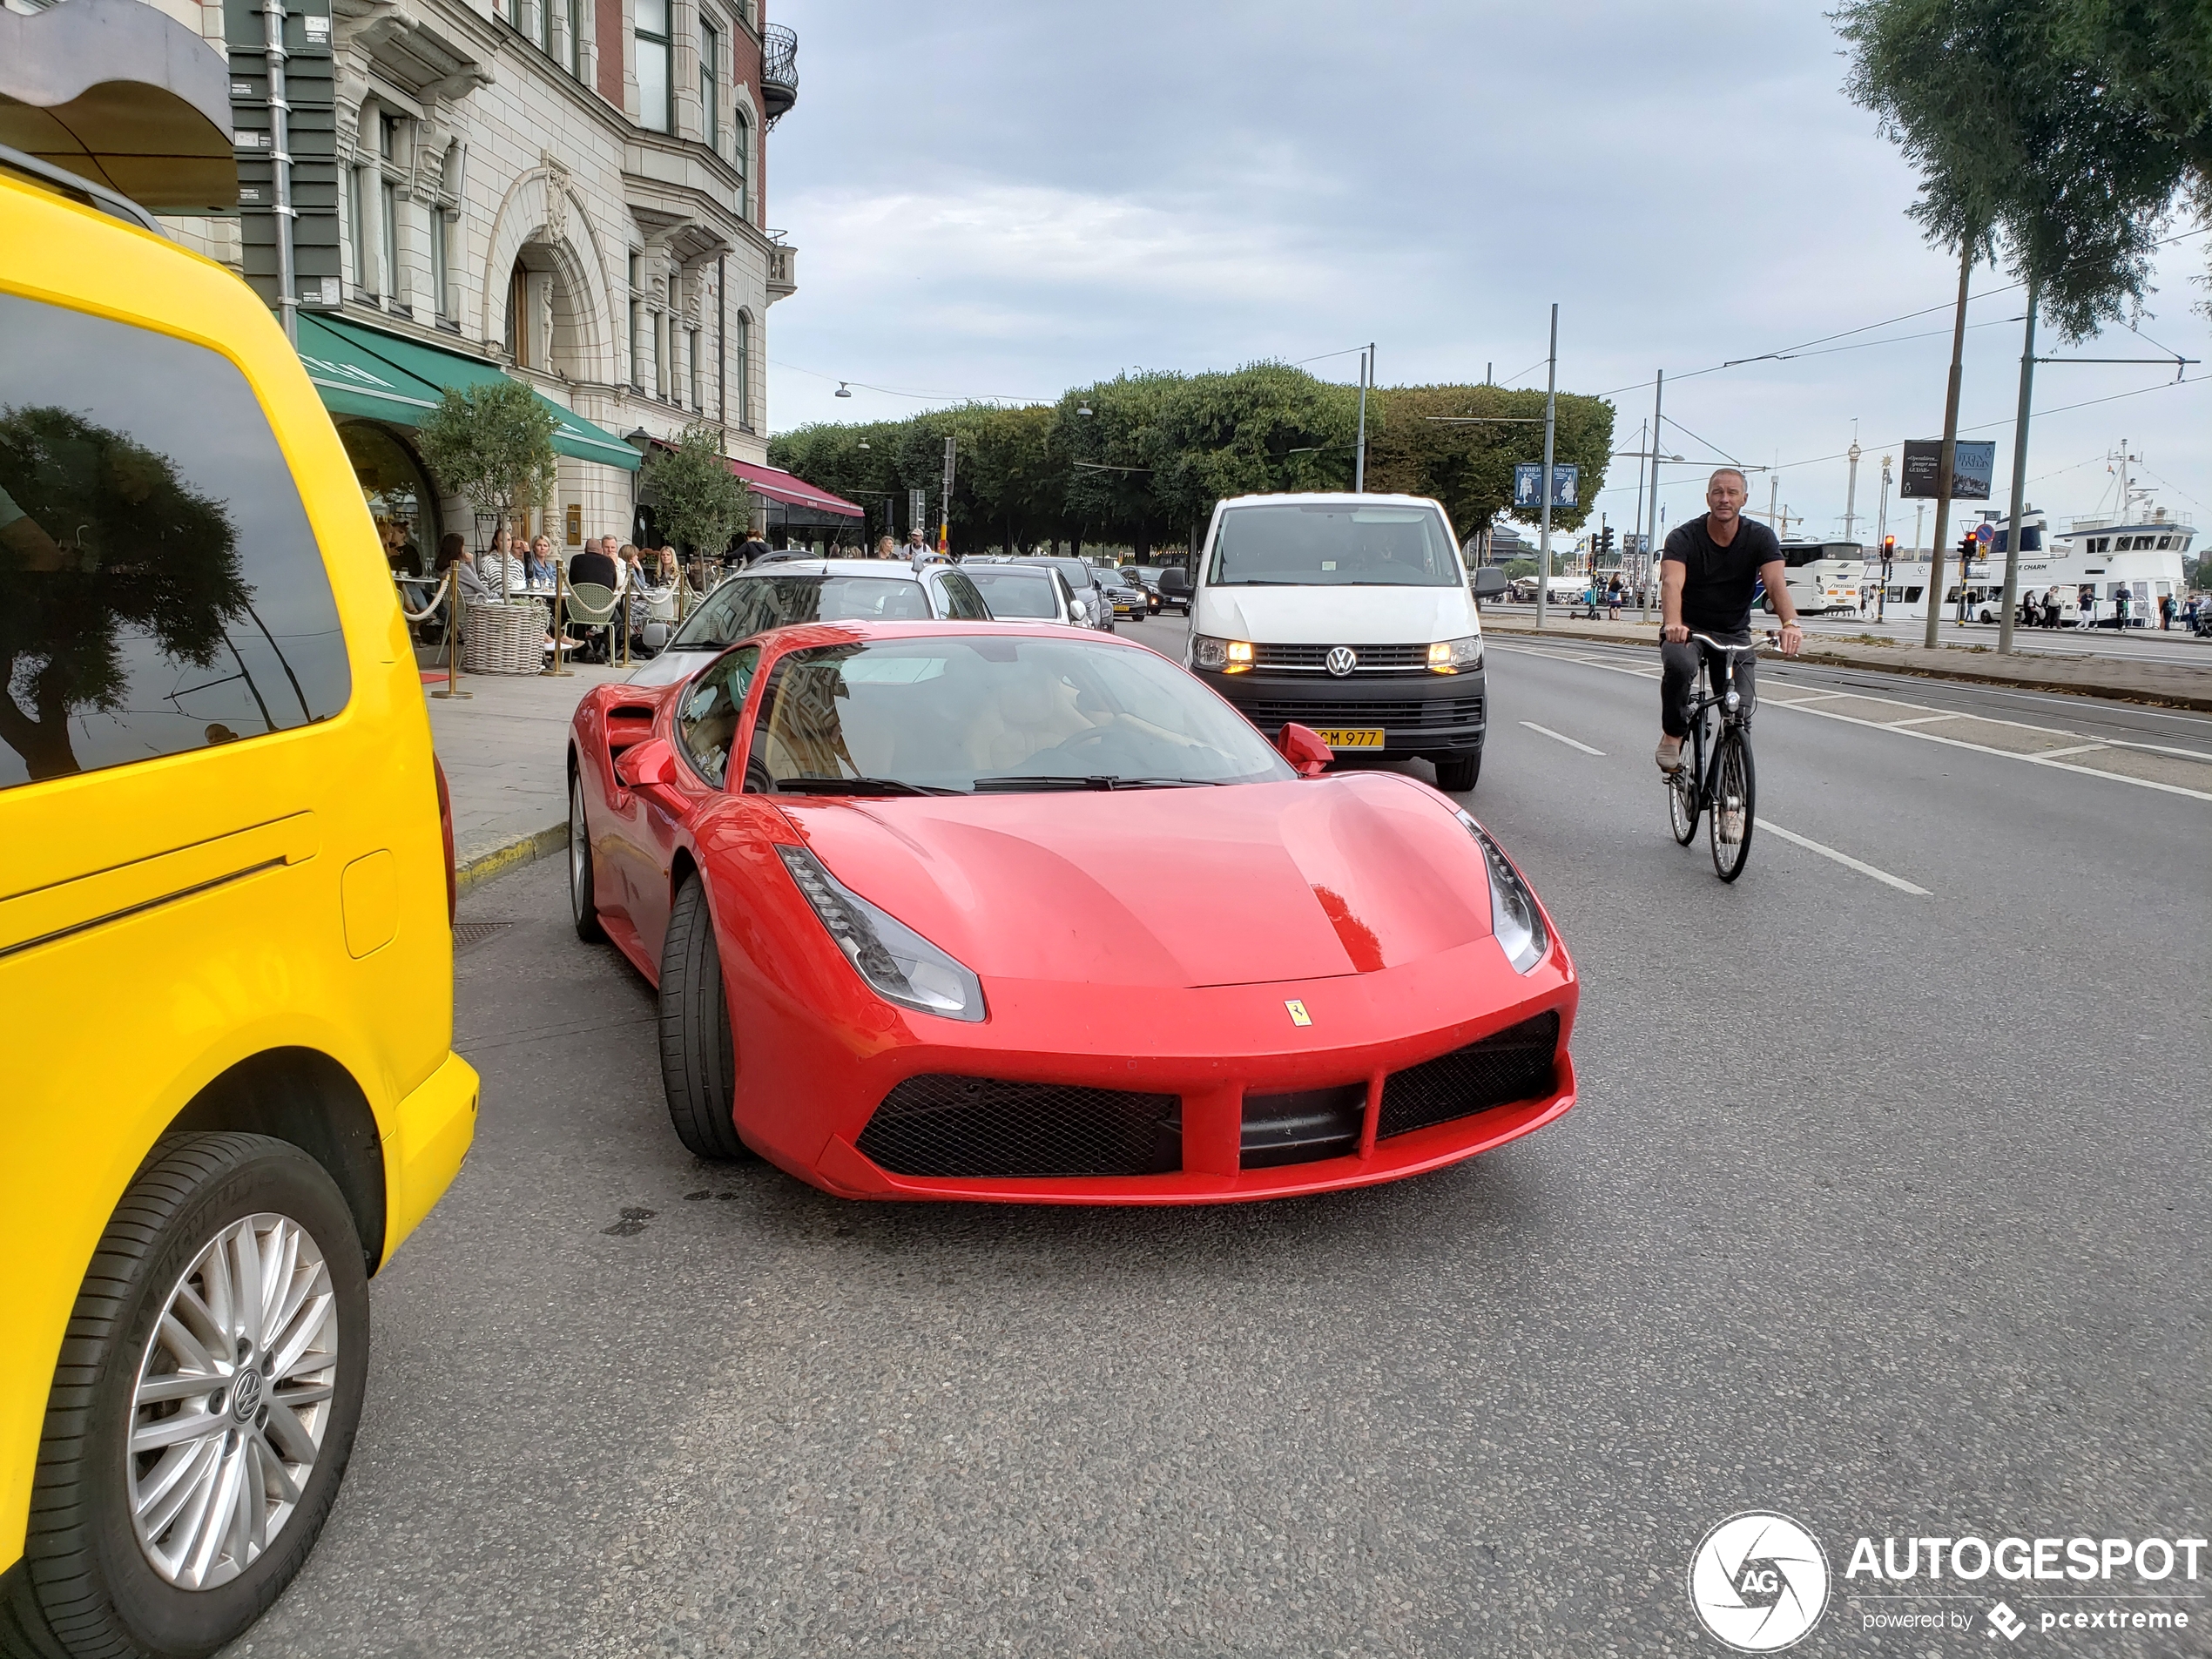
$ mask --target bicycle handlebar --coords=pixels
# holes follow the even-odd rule
[[[1700,642],[1718,651],[1737,654],[1756,654],[1759,648],[1758,642],[1744,644],[1732,644],[1719,641],[1706,634],[1692,631],[1689,636],[1690,640]]]

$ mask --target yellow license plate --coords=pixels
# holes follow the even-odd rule
[[[1384,746],[1384,732],[1376,728],[1321,728],[1317,734],[1332,749],[1379,749]]]

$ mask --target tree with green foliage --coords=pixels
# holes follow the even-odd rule
[[[0,738],[18,754],[33,781],[81,771],[71,742],[71,720],[86,711],[119,709],[129,682],[118,631],[143,632],[171,659],[201,669],[210,668],[226,643],[226,624],[245,615],[251,597],[236,551],[234,527],[227,507],[186,487],[171,460],[119,433],[56,407],[0,408],[0,477],[21,516],[14,523],[38,527],[37,540],[20,531],[0,551],[0,570],[21,568],[0,614]]]
[[[424,460],[443,491],[466,499],[475,511],[504,523],[523,509],[545,509],[556,482],[556,456],[552,442],[557,419],[530,388],[518,381],[503,378],[469,387],[444,388],[439,405],[421,425],[417,436]]]
[[[654,495],[658,518],[673,543],[710,556],[720,556],[738,528],[751,523],[751,494],[733,474],[720,450],[720,428],[702,421],[685,428],[671,448],[656,453],[642,470],[641,487]]]
[[[1463,540],[1487,528],[1511,503],[1514,467],[1542,461],[1545,394],[1480,384],[1391,388],[1371,395],[1366,480],[1369,489],[1433,497],[1443,504]],[[1560,393],[1554,407],[1554,465],[1579,468],[1576,505],[1554,509],[1554,528],[1572,530],[1584,523],[1606,477],[1612,450],[1615,410],[1601,398]]]

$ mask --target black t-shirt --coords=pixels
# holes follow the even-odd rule
[[[1749,628],[1751,597],[1762,565],[1782,559],[1778,539],[1770,527],[1739,517],[1734,539],[1725,548],[1714,543],[1708,532],[1709,514],[1678,525],[1667,537],[1662,559],[1685,565],[1681,619],[1690,630],[1717,636],[1741,633]]]

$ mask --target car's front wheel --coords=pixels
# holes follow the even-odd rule
[[[584,813],[583,794],[580,776],[570,775],[567,846],[573,925],[581,941],[597,944],[606,938],[596,907],[596,868]]]
[[[694,873],[686,878],[672,906],[662,954],[659,989],[659,1035],[664,1090],[673,1127],[685,1148],[698,1157],[728,1162],[752,1156],[734,1126],[734,1048],[718,945],[701,879]]]
[[[98,1246],[71,1314],[45,1414],[23,1562],[7,1612],[38,1650],[80,1658],[203,1656],[239,1635],[277,1598],[309,1553],[336,1494],[360,1420],[367,1369],[368,1304],[363,1249],[346,1203],[324,1168],[292,1143],[258,1135],[213,1132],[165,1139],[125,1192]]]

